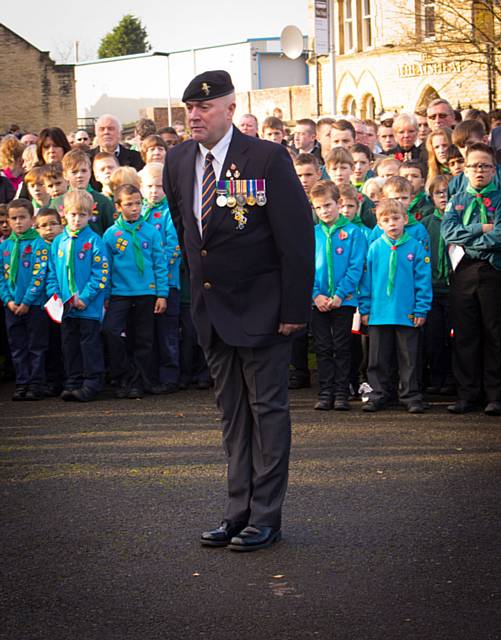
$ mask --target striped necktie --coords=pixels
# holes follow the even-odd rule
[[[201,220],[202,228],[202,235],[205,233],[214,204],[216,192],[216,178],[212,162],[214,161],[214,157],[210,152],[206,155],[204,167],[202,186]]]

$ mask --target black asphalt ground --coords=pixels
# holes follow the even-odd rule
[[[59,400],[16,403],[10,401],[11,387],[3,384],[0,388],[1,594],[0,638],[12,640],[178,640],[214,639],[219,640],[492,640],[501,638],[500,503],[501,419],[478,414],[455,418],[446,413],[444,404],[435,404],[430,414],[411,416],[400,410],[363,415],[357,402],[350,413],[313,412],[314,389],[292,392],[293,442],[289,491],[284,513],[284,540],[272,548],[249,554],[199,547],[199,532],[218,524],[224,499],[225,468],[212,392],[189,391],[169,396],[117,401],[109,398],[86,405],[66,404]]]

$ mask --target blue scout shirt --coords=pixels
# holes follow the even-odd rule
[[[405,231],[406,233],[420,242],[428,255],[430,254],[430,238],[427,230],[421,222],[416,221],[412,224],[405,225]],[[369,246],[384,233],[382,229],[378,224],[372,230],[368,240]]]
[[[9,281],[10,266],[14,242],[8,237],[0,246],[0,250],[2,258],[2,270],[3,276],[0,280],[0,297],[5,306],[11,301],[17,304],[24,304],[28,306],[42,306],[46,301],[45,283],[49,257],[50,245],[39,236],[30,240],[21,240],[19,248],[19,264],[15,284]]]
[[[106,231],[103,238],[110,261],[111,277],[111,296],[139,296],[150,295],[167,298],[169,291],[167,264],[165,253],[160,232],[147,222],[141,221],[137,227],[137,236],[141,246],[144,264],[144,270],[142,274],[136,263],[132,233],[119,227],[116,223]]]
[[[180,278],[181,250],[179,243],[177,232],[173,223],[166,197],[162,201],[155,205],[151,205],[144,202],[142,210],[142,218],[154,227],[160,232],[166,255],[168,272],[169,288],[181,289]]]
[[[359,311],[361,315],[369,314],[369,325],[394,325],[413,326],[414,317],[425,317],[430,309],[432,300],[432,285],[430,259],[420,242],[412,237],[396,248],[397,266],[393,291],[388,296],[387,291],[391,248],[381,236],[369,246],[365,271],[361,280],[359,300]]]
[[[457,244],[463,246],[466,254],[471,258],[489,261],[494,268],[501,270],[501,189],[488,195],[484,200],[489,202],[486,206],[489,222],[494,223],[494,230],[488,233],[483,233],[479,215],[478,206],[473,213],[469,224],[463,225],[463,215],[473,196],[464,191],[453,196],[447,205],[441,227],[442,236],[447,244]]]
[[[49,297],[56,294],[64,301],[68,300],[71,296],[67,263],[71,243],[74,242],[74,271],[78,298],[87,305],[82,311],[72,307],[67,316],[89,319],[101,320],[103,316],[103,308],[109,277],[109,266],[103,240],[87,225],[74,240],[66,228],[54,239],[50,248],[49,269],[47,280],[47,292]]]
[[[367,242],[361,229],[350,223],[334,231],[331,237],[332,249],[333,285],[333,291],[329,292],[329,277],[327,247],[327,238],[320,224],[315,227],[315,274],[312,298],[321,295],[329,296],[336,295],[342,299],[342,306],[358,306],[358,286],[362,276],[364,263],[367,250]]]

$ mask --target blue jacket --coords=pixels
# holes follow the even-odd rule
[[[0,246],[3,276],[0,280],[0,297],[5,306],[12,300],[17,304],[25,304],[29,306],[42,306],[46,301],[45,282],[46,278],[50,247],[41,237],[31,240],[24,240],[20,241],[19,263],[16,281],[13,286],[9,280],[10,264],[14,242],[8,238]]]
[[[415,222],[417,223],[405,226],[405,232],[412,237],[419,241],[423,246],[428,256],[430,255],[430,238],[427,230],[421,222]],[[383,231],[379,225],[376,225],[372,230],[368,241],[369,245],[382,235]]]
[[[88,226],[83,229],[74,241],[69,235],[66,228],[53,241],[50,248],[49,269],[47,280],[47,293],[49,297],[56,294],[64,301],[71,297],[68,274],[67,260],[71,242],[75,242],[74,252],[75,268],[75,276],[78,297],[87,305],[84,310],[71,309],[67,316],[98,320],[103,318],[103,308],[109,277],[109,266],[103,242],[100,236]]]
[[[168,298],[169,288],[167,270],[167,262],[160,232],[147,222],[140,222],[137,231],[139,240],[141,244],[144,263],[144,270],[142,274],[137,267],[131,233],[118,227],[116,223],[106,231],[103,237],[107,254],[110,258],[111,280],[111,296],[139,296],[150,295]]]
[[[362,276],[365,258],[367,251],[367,243],[362,230],[355,225],[351,223],[336,230],[332,236],[332,251],[334,294],[342,299],[342,305],[358,306],[358,286]],[[315,274],[312,299],[321,294],[330,297],[328,275],[328,265],[326,248],[327,242],[326,236],[320,224],[315,227]]]
[[[381,236],[369,246],[365,271],[361,280],[359,302],[359,311],[361,315],[369,314],[369,325],[396,325],[413,326],[413,317],[425,317],[430,309],[432,300],[432,284],[430,260],[421,243],[412,237],[397,248],[397,266],[394,287],[390,297],[387,293],[390,254],[391,250]]]
[[[181,289],[180,278],[181,250],[176,229],[173,223],[168,204],[166,198],[163,201],[153,206],[144,203],[142,211],[143,219],[154,227],[160,232],[166,255],[168,272],[169,288]]]
[[[492,193],[488,197],[491,203],[487,208],[489,221],[494,223],[494,230],[488,233],[482,233],[482,224],[479,218],[478,207],[473,214],[469,224],[465,226],[462,221],[464,212],[473,197],[464,191],[453,196],[447,205],[441,227],[442,236],[447,244],[455,244],[463,246],[466,254],[471,258],[489,261],[494,268],[501,270],[501,189]]]

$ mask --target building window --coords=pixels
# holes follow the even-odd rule
[[[372,0],[362,0],[362,33],[363,43],[364,49],[373,47],[372,10]]]
[[[376,112],[376,104],[375,99],[372,95],[368,94],[364,97],[362,104],[361,115],[362,119],[367,119],[374,120]]]
[[[357,108],[356,99],[351,95],[347,95],[342,102],[343,107],[342,108],[342,115],[349,115],[356,116]]]
[[[344,52],[348,52],[354,50],[354,24],[352,6],[352,0],[344,0],[343,4],[344,26]]]
[[[435,35],[435,0],[422,0],[423,16],[423,34],[425,38],[433,38]]]

